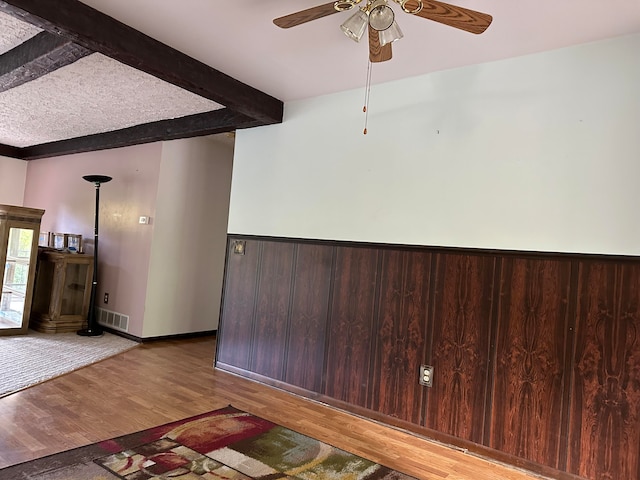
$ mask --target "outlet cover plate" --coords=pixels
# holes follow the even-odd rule
[[[420,372],[419,383],[424,386],[428,387],[432,387],[433,383],[433,370],[434,370],[433,366],[427,365],[420,365]]]

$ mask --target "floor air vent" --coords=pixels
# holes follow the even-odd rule
[[[112,328],[119,331],[128,332],[129,316],[115,312],[100,308],[97,308],[97,313],[98,323],[106,327]]]

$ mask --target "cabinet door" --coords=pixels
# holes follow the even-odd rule
[[[33,275],[33,251],[37,246],[36,242],[37,238],[34,229],[9,225],[6,242],[3,246],[4,268],[2,279],[2,287],[0,301],[0,334],[23,333],[27,331]]]
[[[60,310],[60,314],[66,316],[87,316],[88,304],[92,269],[88,263],[81,263],[69,261],[64,266],[64,283],[62,287],[62,294]]]

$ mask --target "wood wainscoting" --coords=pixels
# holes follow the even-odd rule
[[[584,478],[592,480],[640,478],[640,258],[627,257],[435,248],[271,238],[229,235],[216,367],[309,397],[513,465],[558,478]],[[420,364],[434,366],[433,387],[419,385]]]

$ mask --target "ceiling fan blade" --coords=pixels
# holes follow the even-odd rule
[[[422,0],[423,8],[415,15],[475,34],[479,34],[484,32],[488,28],[492,21],[492,16],[487,14],[452,5],[435,0]]]
[[[321,5],[297,12],[281,17],[274,19],[272,23],[281,28],[288,28],[327,16],[331,14],[338,13],[334,6],[335,1]]]
[[[373,28],[369,25],[368,29],[369,45],[369,58],[372,63],[377,63],[387,61],[392,58],[392,44],[388,43],[383,46],[380,43],[379,32]]]

